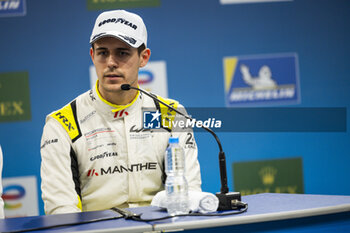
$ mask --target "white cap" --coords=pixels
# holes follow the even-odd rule
[[[122,10],[114,10],[112,11],[107,11],[102,13],[97,17],[90,39],[90,44],[103,37],[111,36],[119,39],[128,44],[132,47],[137,48],[143,44],[147,45],[147,32],[146,27],[141,17],[133,13]]]

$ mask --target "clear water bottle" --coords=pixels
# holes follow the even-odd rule
[[[188,192],[188,185],[187,181],[185,177],[185,161],[184,152],[183,148],[179,144],[179,138],[169,137],[169,145],[165,153],[165,171],[167,175],[165,186],[167,198],[167,210],[169,215],[173,215],[184,214],[189,213]]]

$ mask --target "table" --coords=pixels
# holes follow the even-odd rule
[[[154,230],[163,231],[167,230],[182,229],[187,230],[200,229],[200,232],[258,232],[269,232],[273,231],[286,232],[305,232],[306,228],[308,232],[321,232],[321,229],[328,228],[327,232],[343,231],[350,232],[350,196],[324,195],[286,194],[276,194],[269,193],[265,194],[260,194],[243,196],[241,200],[247,203],[249,207],[247,212],[242,214],[224,217],[185,217],[175,221],[167,220],[160,222],[153,222]],[[198,231],[189,231],[193,233]]]
[[[242,201],[248,203],[249,207],[247,212],[238,215],[209,217],[199,216],[195,216],[179,217],[160,221],[144,222],[136,222],[132,220],[117,219],[72,226],[61,227],[39,232],[82,232],[86,233],[99,232],[143,232],[180,231],[184,230],[187,232],[230,232],[236,231],[253,232],[313,232],[324,232],[345,231],[350,232],[350,196],[330,195],[284,194],[278,194],[266,193],[253,195],[243,196]],[[39,216],[0,220],[0,230],[1,232],[62,223],[76,223],[83,220],[101,218],[118,217],[118,214],[110,210],[100,211],[49,216]],[[167,215],[166,212],[154,207],[140,207],[128,209],[136,213],[143,213],[142,218],[159,218]]]

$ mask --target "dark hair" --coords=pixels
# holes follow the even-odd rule
[[[146,49],[146,47],[144,43],[142,45],[137,48],[138,52],[138,55],[140,55],[142,51]]]
[[[146,49],[146,47],[144,43],[142,45],[137,48],[138,54],[139,55],[140,55],[142,51]],[[91,46],[94,51],[94,43],[92,43]]]

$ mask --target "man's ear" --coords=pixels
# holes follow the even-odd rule
[[[148,62],[150,58],[151,52],[149,48],[147,48],[143,50],[140,55],[141,59],[140,63],[140,67],[142,67],[146,66],[146,65]]]
[[[94,62],[94,52],[93,48],[90,48],[90,56],[92,60],[93,64]]]

